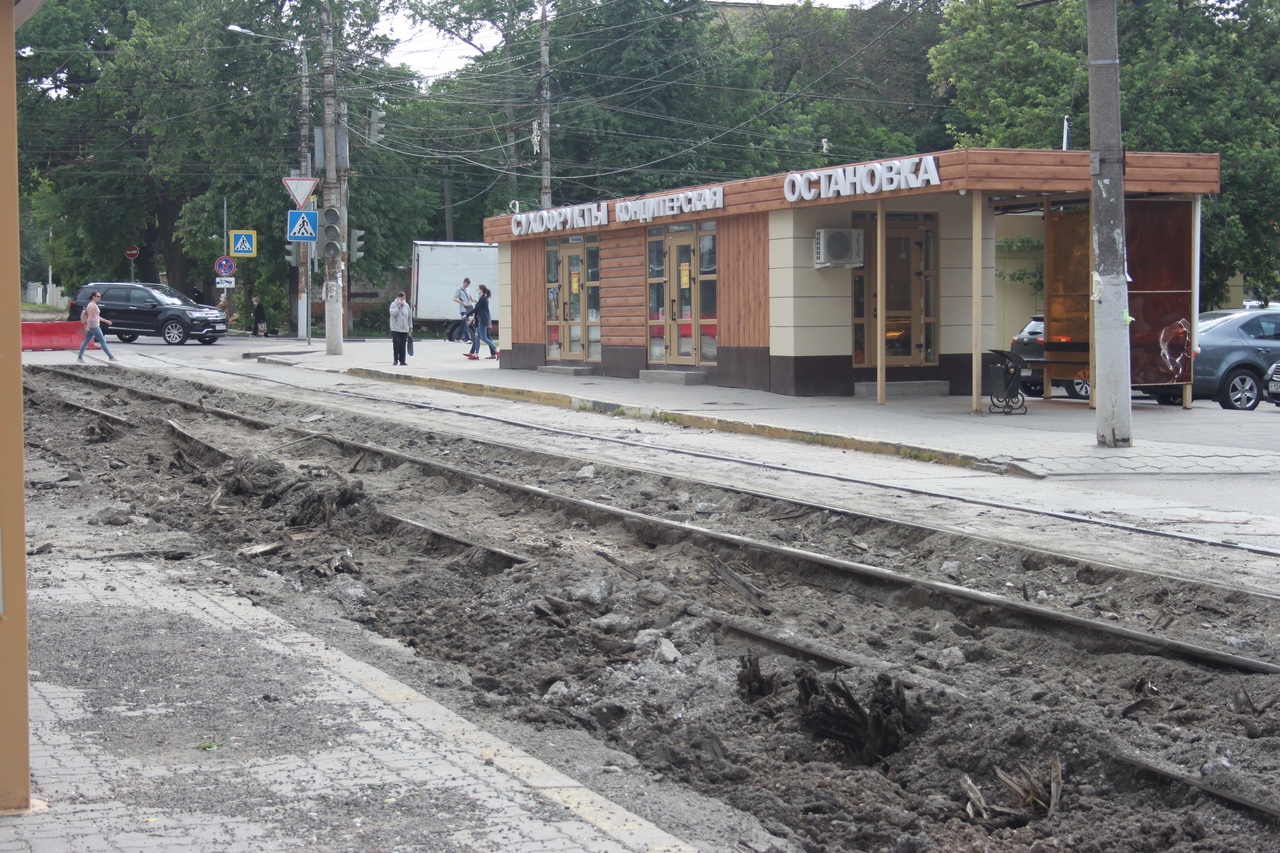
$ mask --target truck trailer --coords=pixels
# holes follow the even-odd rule
[[[469,290],[474,300],[478,295],[479,285],[484,284],[493,292],[489,304],[493,323],[491,333],[496,340],[499,299],[497,283],[498,269],[498,248],[496,244],[466,242],[414,241],[410,300],[413,306],[415,329],[444,334],[449,341],[460,339],[461,317],[458,304],[452,300],[465,277],[472,281]]]

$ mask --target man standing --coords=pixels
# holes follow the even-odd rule
[[[468,319],[473,309],[474,301],[469,291],[470,280],[467,276],[455,293],[453,301],[458,304],[461,320],[459,328],[461,339],[468,343],[472,342],[468,326]]]
[[[393,340],[393,365],[406,365],[406,350],[412,327],[411,309],[405,298],[404,292],[400,292],[390,305],[389,324]]]

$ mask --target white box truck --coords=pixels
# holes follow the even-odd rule
[[[489,305],[493,324],[492,334],[497,338],[498,298],[498,248],[496,244],[464,242],[414,241],[410,300],[414,309],[415,328],[444,334],[448,340],[460,340],[459,327],[461,318],[458,304],[452,300],[464,277],[471,280],[469,291],[475,299],[480,284],[486,285],[492,292]]]

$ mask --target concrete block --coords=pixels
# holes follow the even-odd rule
[[[572,376],[587,376],[592,375],[593,371],[591,367],[568,365],[545,365],[537,368],[538,372],[557,375]]]
[[[906,397],[949,396],[949,382],[940,381],[908,381],[886,382],[886,397]],[[856,382],[854,388],[854,397],[877,397],[876,382]]]
[[[654,370],[641,370],[639,374],[639,380],[645,382],[692,386],[693,385],[704,385],[706,381],[705,373],[698,371]]]

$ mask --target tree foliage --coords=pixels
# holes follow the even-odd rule
[[[1264,293],[1276,292],[1280,255],[1275,223],[1280,220],[1277,169],[1280,163],[1280,31],[1274,2],[1180,2],[1154,0],[1120,4],[1119,13],[1123,139],[1128,150],[1221,153],[1222,194],[1205,200],[1201,304],[1209,308],[1224,302],[1228,278],[1241,272],[1247,285]],[[935,84],[949,89],[968,126],[963,131],[952,125],[960,144],[1006,147],[1059,147],[1064,114],[1075,117],[1074,148],[1088,146],[1087,32],[1084,2],[1071,0],[1019,10],[1014,0],[984,0],[973,3],[951,3],[946,7],[943,40],[931,53]]]

